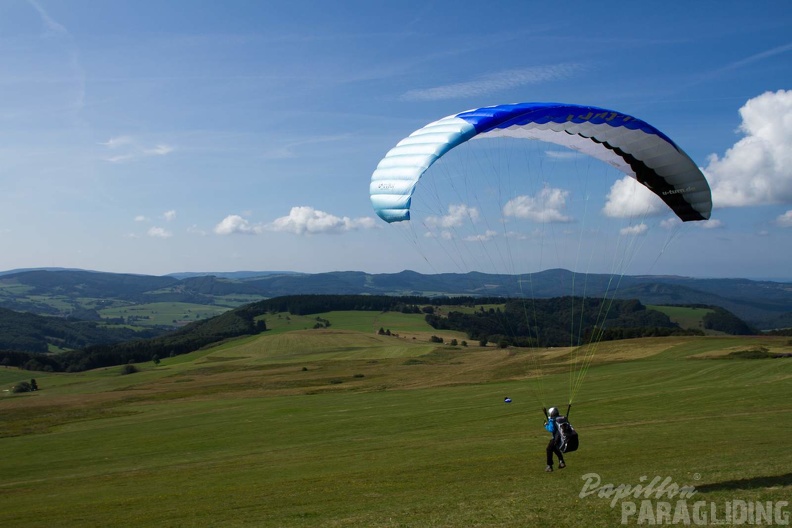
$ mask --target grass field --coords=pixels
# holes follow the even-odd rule
[[[621,526],[623,506],[633,498],[618,500],[582,491],[595,473],[604,484],[636,486],[658,477],[697,490],[687,502],[706,501],[707,525],[715,525],[734,501],[778,506],[792,497],[792,359],[720,359],[730,352],[763,346],[772,351],[792,351],[787,338],[675,337],[603,343],[570,415],[581,436],[581,450],[567,455],[568,468],[544,473],[544,449],[549,437],[542,427],[540,386],[548,404],[563,405],[567,394],[569,349],[530,350],[437,346],[427,339],[433,332],[417,315],[335,312],[321,315],[332,326],[314,330],[315,317],[267,316],[269,332],[194,353],[140,366],[140,373],[122,376],[118,367],[76,374],[43,374],[0,368],[2,387],[36,376],[41,392],[0,396],[0,526],[83,527],[87,526],[438,527]],[[537,353],[547,368],[541,382],[532,374]],[[654,514],[666,498],[650,497]],[[380,327],[389,329],[400,336],[377,336]],[[637,525],[637,514],[625,518],[627,525]]]
[[[647,308],[659,311],[665,314],[674,322],[678,324],[683,328],[698,329],[704,329],[703,317],[714,310],[708,308],[674,306],[666,306],[648,305]]]
[[[99,311],[101,318],[123,318],[127,324],[140,327],[153,326],[170,326],[181,325],[219,315],[228,310],[228,306],[209,305],[175,302],[154,302],[156,303],[139,304],[117,307],[106,308]]]

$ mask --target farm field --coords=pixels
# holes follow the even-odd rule
[[[714,310],[707,308],[675,306],[664,306],[648,305],[647,308],[656,310],[666,314],[672,321],[678,324],[683,328],[695,328],[693,329],[703,328],[703,317]]]
[[[772,352],[792,352],[789,338],[671,337],[601,343],[570,417],[581,436],[581,450],[567,455],[568,468],[544,473],[544,451],[549,435],[542,429],[541,405],[565,406],[569,381],[570,349],[533,350],[439,344],[428,341],[435,332],[417,315],[347,312],[319,314],[331,326],[313,329],[318,316],[267,315],[268,332],[190,354],[138,365],[140,372],[122,376],[120,367],[70,374],[34,373],[0,367],[0,384],[4,388],[35,375],[40,392],[0,395],[0,475],[0,526],[243,526],[302,527],[611,526],[638,525],[638,512],[622,517],[632,498],[618,500],[583,491],[597,477],[602,484],[638,486],[657,477],[697,491],[687,502],[706,501],[709,525],[724,516],[727,502],[782,504],[792,493],[792,457],[786,440],[792,436],[792,359],[728,359],[730,353],[763,347]],[[378,335],[381,327],[399,336]],[[667,499],[652,497],[652,508]],[[459,334],[439,334],[447,342]],[[541,379],[533,367],[543,364]]]
[[[100,316],[104,319],[123,318],[125,323],[129,325],[142,327],[151,326],[177,326],[219,315],[228,310],[229,306],[197,304],[193,303],[171,302],[154,302],[156,303],[137,304],[125,306],[120,306],[99,310]]]

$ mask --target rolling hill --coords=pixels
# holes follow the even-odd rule
[[[19,311],[62,316],[75,315],[83,310],[97,310],[143,303],[166,302],[182,302],[231,308],[260,299],[291,295],[318,294],[346,295],[493,296],[519,296],[529,291],[535,298],[548,298],[569,295],[604,296],[617,277],[605,274],[581,274],[559,269],[553,269],[526,275],[497,275],[474,272],[465,274],[448,273],[427,275],[409,271],[387,274],[371,274],[354,270],[312,274],[285,272],[242,272],[235,274],[160,276],[133,275],[74,270],[33,270],[0,275],[0,307]],[[706,279],[671,276],[618,276],[620,285],[615,297],[626,299],[637,299],[646,304],[702,304],[722,307],[759,329],[792,328],[792,283],[738,279]]]

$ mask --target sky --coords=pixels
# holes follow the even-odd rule
[[[792,281],[792,5],[789,1],[536,2],[532,1],[340,1],[70,0],[0,0],[0,270],[37,267],[61,267],[141,274],[251,270],[399,272],[494,271],[478,260],[461,263],[446,250],[434,253],[422,228],[453,225],[455,213],[479,220],[484,213],[457,197],[438,197],[439,211],[408,228],[384,223],[374,214],[369,199],[369,180],[379,161],[399,140],[432,121],[468,109],[513,102],[550,101],[601,106],[644,119],[672,138],[702,169],[713,191],[712,220],[674,228],[673,243],[666,243],[667,212],[619,175],[590,180],[599,201],[580,211],[579,189],[563,189],[545,173],[533,193],[513,194],[510,233],[553,233],[556,258],[537,258],[536,237],[512,237],[516,257],[508,269],[526,273],[556,266],[580,271],[581,256],[562,249],[589,238],[582,218],[622,218],[637,202],[660,227],[657,240],[647,235],[643,218],[613,231],[614,237],[631,237],[654,252],[634,271],[701,277],[743,277]],[[482,250],[500,235],[481,222],[478,234],[455,239],[454,249],[474,240]],[[536,157],[564,163],[565,155],[551,149],[534,151]],[[594,247],[586,268],[605,272]]]

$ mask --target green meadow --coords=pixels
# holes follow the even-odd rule
[[[679,306],[663,306],[649,305],[647,308],[656,310],[666,314],[672,321],[684,328],[703,329],[703,317],[714,310],[708,308]]]
[[[34,373],[0,367],[0,384],[4,389],[35,376],[40,392],[0,395],[0,526],[315,527],[607,527],[625,525],[638,525],[639,513],[629,514],[631,501],[640,509],[643,498],[614,499],[603,485],[644,486],[657,477],[696,491],[686,503],[706,502],[707,525],[716,525],[734,501],[773,507],[788,515],[792,486],[792,358],[740,359],[728,354],[763,347],[773,353],[792,353],[790,338],[712,336],[659,338],[602,343],[571,412],[571,420],[581,435],[581,449],[567,455],[568,468],[545,474],[545,447],[550,436],[543,429],[542,405],[559,405],[565,410],[572,354],[570,349],[527,350],[439,345],[428,340],[435,333],[419,315],[358,312],[333,312],[319,315],[331,326],[314,329],[318,316],[267,315],[268,332],[174,358],[138,365],[139,372],[122,376],[120,367],[70,374]],[[680,498],[649,497],[642,520],[666,520],[662,502],[675,506]],[[442,333],[446,343],[463,335]],[[380,327],[399,335],[378,335]]]
[[[228,310],[229,306],[219,305],[207,305],[177,302],[156,302],[152,303],[138,304],[124,306],[117,306],[98,310],[101,318],[123,318],[126,323],[132,326],[144,327],[149,326],[170,326],[181,325],[219,315]]]

